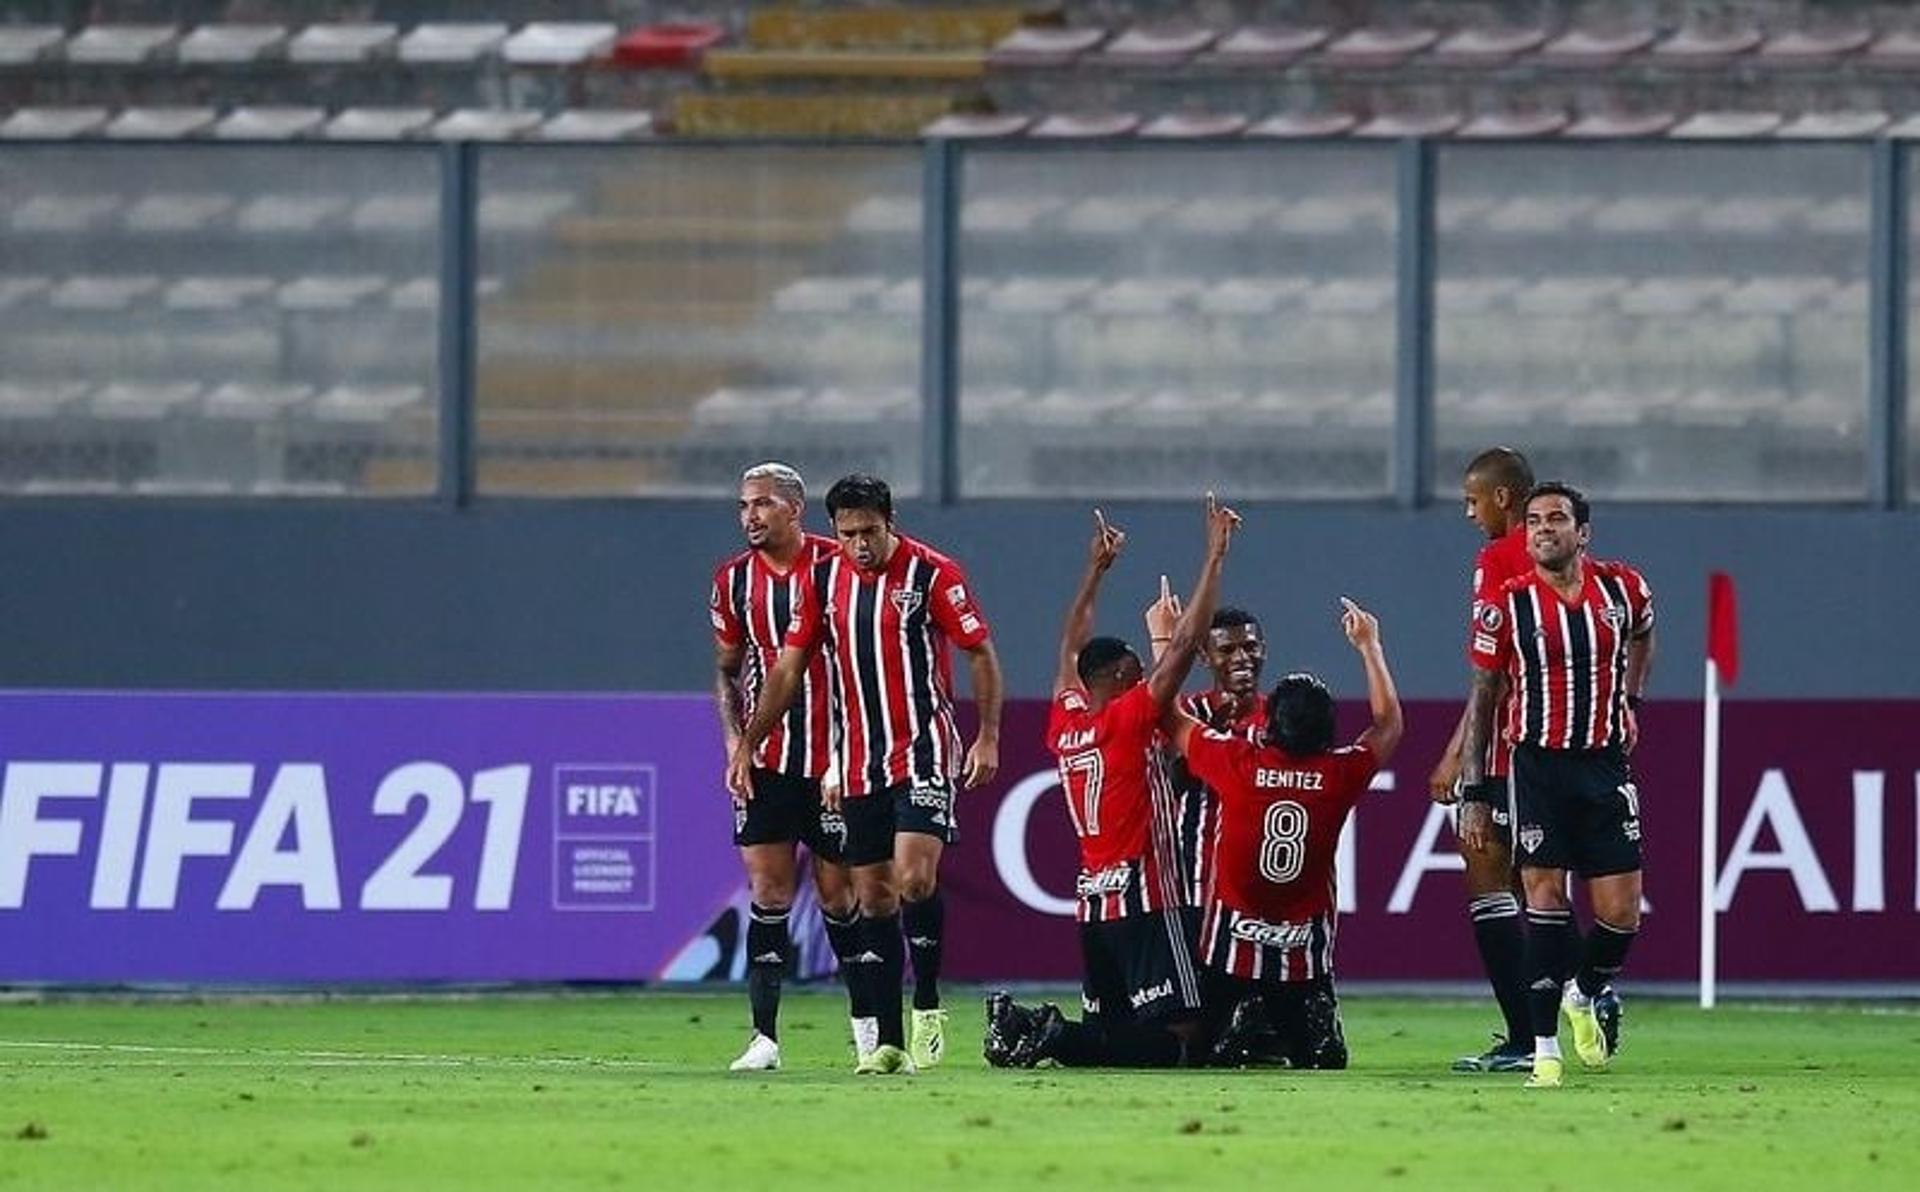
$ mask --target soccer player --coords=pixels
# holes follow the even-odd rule
[[[780,1065],[777,1025],[782,979],[793,947],[787,921],[798,884],[797,842],[806,844],[830,944],[844,967],[858,955],[857,914],[850,876],[841,858],[845,835],[844,817],[823,807],[821,781],[831,762],[828,686],[824,663],[816,662],[802,674],[800,698],[752,753],[747,791],[734,796],[735,839],[748,877],[750,902],[747,932],[748,988],[754,1034],[731,1070],[777,1070]],[[746,469],[741,479],[737,511],[748,548],[724,562],[715,573],[709,602],[716,652],[715,696],[730,756],[741,738],[745,717],[754,710],[785,638],[808,569],[838,550],[833,540],[804,531],[805,489],[801,474],[783,463],[767,462]]]
[[[1160,721],[1177,697],[1196,655],[1216,601],[1220,571],[1239,517],[1207,495],[1207,554],[1187,609],[1170,635],[1165,653],[1145,679],[1139,656],[1121,638],[1092,636],[1099,584],[1124,545],[1125,536],[1098,512],[1088,563],[1063,627],[1047,740],[1055,756],[1081,853],[1078,917],[1083,964],[1083,1020],[1071,1023],[1050,1003],[1034,1013],[1015,1006],[1004,992],[988,997],[985,1056],[994,1066],[1028,1066],[1045,1059],[1067,1066],[1171,1067],[1199,1056],[1201,990],[1186,919],[1175,830],[1174,797],[1158,745]]]
[[[1202,654],[1213,681],[1210,689],[1182,696],[1181,711],[1206,727],[1259,734],[1266,724],[1266,705],[1260,687],[1267,646],[1260,622],[1244,609],[1225,606],[1214,612]],[[1218,801],[1207,785],[1192,776],[1182,759],[1172,758],[1171,772],[1178,796],[1179,841],[1187,905],[1196,910],[1206,905],[1218,825]],[[1161,596],[1145,612],[1156,664],[1167,645],[1182,610],[1178,597],[1171,594],[1163,576]]]
[[[1627,564],[1589,559],[1590,509],[1584,495],[1568,484],[1553,482],[1536,486],[1524,503],[1524,523],[1533,571],[1508,581],[1495,601],[1477,609],[1470,657],[1476,669],[1463,746],[1462,782],[1481,783],[1503,679],[1515,692],[1505,731],[1511,744],[1515,837],[1527,909],[1526,951],[1534,1056],[1529,1088],[1559,1087],[1564,1072],[1556,1022],[1563,1009],[1570,1022],[1576,1054],[1588,1068],[1605,1067],[1613,1053],[1595,1013],[1594,1000],[1621,968],[1638,929],[1642,865],[1638,792],[1626,758],[1637,742],[1636,709],[1650,668],[1653,646],[1653,596],[1643,577]],[[1575,928],[1567,886],[1569,871],[1585,879],[1595,922],[1583,945]]]
[[[1211,729],[1183,716],[1169,718],[1168,735],[1193,772],[1217,793],[1221,816],[1214,881],[1202,920],[1200,954],[1216,986],[1207,996],[1216,1015],[1231,1006],[1233,1022],[1216,1031],[1215,1059],[1224,1062],[1278,1053],[1293,1068],[1344,1069],[1348,1058],[1332,974],[1337,911],[1335,863],[1339,837],[1349,814],[1398,745],[1404,729],[1401,708],[1373,615],[1343,597],[1342,630],[1361,657],[1366,673],[1372,723],[1350,747],[1335,748],[1334,702],[1325,684],[1308,673],[1283,676],[1268,698],[1268,722],[1261,736]]]
[[[1526,989],[1523,935],[1513,867],[1506,778],[1511,749],[1501,732],[1492,734],[1482,782],[1467,788],[1459,782],[1467,713],[1464,706],[1451,738],[1428,781],[1435,802],[1456,806],[1456,833],[1465,870],[1469,912],[1480,959],[1505,1023],[1505,1031],[1485,1053],[1459,1058],[1452,1066],[1458,1072],[1530,1071],[1533,1047]],[[1487,537],[1474,565],[1471,608],[1477,622],[1479,610],[1494,603],[1507,580],[1531,571],[1520,507],[1533,485],[1532,469],[1523,455],[1510,447],[1494,447],[1480,453],[1469,463],[1462,483],[1466,515]],[[1499,715],[1505,715],[1506,703],[1502,697]]]
[[[958,562],[895,530],[890,488],[878,478],[857,474],[837,480],[825,498],[840,550],[812,566],[791,631],[729,765],[729,787],[739,793],[749,784],[750,756],[797,694],[811,660],[824,650],[836,709],[836,738],[842,750],[847,861],[860,908],[863,946],[851,980],[860,983],[877,1018],[875,1046],[863,1051],[856,1073],[900,1074],[941,1061],[946,1017],[938,993],[944,911],[936,884],[942,848],[956,839],[956,783],[972,789],[990,781],[997,770],[1003,680],[987,624]],[[978,736],[963,753],[954,715],[949,644],[966,652],[979,719]],[[916,975],[910,1056],[902,1026],[903,921]]]

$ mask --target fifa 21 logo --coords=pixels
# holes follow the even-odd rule
[[[366,809],[377,820],[393,820],[404,829],[370,866],[360,861],[347,873],[336,844],[336,813],[363,794],[341,790],[318,763],[281,764],[12,761],[0,781],[0,911],[29,907],[36,881],[44,885],[77,864],[85,870],[90,909],[172,910],[180,904],[183,872],[192,867],[197,888],[208,870],[221,875],[215,910],[249,911],[268,890],[292,890],[305,910],[447,911],[458,901],[480,912],[511,907],[532,768],[520,763],[463,774],[435,761],[411,761],[391,769],[375,786]],[[563,805],[579,816],[619,816],[636,797],[618,786],[586,784],[562,791]],[[372,834],[357,814],[339,818],[355,832]]]

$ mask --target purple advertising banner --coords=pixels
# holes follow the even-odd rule
[[[0,694],[0,981],[85,982],[632,980],[658,977],[725,909],[740,883],[728,801],[717,784],[722,750],[710,700],[686,697],[122,694]]]
[[[0,693],[0,982],[340,982],[678,979],[739,976],[744,885],[731,837],[718,728],[708,696]],[[1727,980],[1920,982],[1920,702],[1731,702],[1726,705],[1720,829],[1721,976]],[[1044,701],[1008,704],[999,780],[961,798],[962,839],[942,866],[950,906],[948,973],[958,979],[1073,979],[1079,962],[1070,902],[1076,849],[1042,737]],[[1407,739],[1353,819],[1341,858],[1340,974],[1351,979],[1474,980],[1478,973],[1449,821],[1425,796],[1425,776],[1456,719],[1457,703],[1410,702]],[[1689,980],[1697,973],[1701,742],[1698,704],[1649,704],[1636,765],[1646,835],[1648,912],[1630,970],[1638,979]],[[803,973],[828,965],[804,891],[796,920]],[[1342,724],[1359,725],[1364,709],[1347,704]]]

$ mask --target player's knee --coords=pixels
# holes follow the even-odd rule
[[[902,879],[900,893],[906,901],[916,902],[923,901],[933,896],[937,889],[937,876],[930,872],[910,872]]]
[[[865,917],[885,917],[897,913],[899,908],[899,896],[891,886],[883,883],[861,885],[856,891],[858,908]]]
[[[790,884],[756,874],[749,882],[750,896],[754,904],[770,911],[785,912],[791,908],[794,892]]]

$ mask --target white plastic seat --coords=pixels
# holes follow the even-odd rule
[[[283,415],[311,398],[315,386],[303,384],[230,382],[218,386],[206,395],[202,403],[203,412],[210,418],[246,421],[264,421]]]
[[[1205,291],[1205,282],[1192,278],[1147,277],[1126,279],[1102,288],[1094,293],[1089,306],[1096,313],[1107,315],[1165,315],[1192,301]]]
[[[181,63],[238,65],[256,62],[278,54],[285,49],[289,32],[284,25],[264,24],[210,24],[198,27],[181,40],[177,48],[177,58]]]
[[[166,25],[95,24],[86,26],[66,44],[66,59],[75,64],[135,65],[159,56],[179,39],[178,27]]]
[[[471,64],[498,50],[508,38],[509,26],[496,22],[431,22],[419,25],[401,39],[398,45],[398,56],[404,62],[423,64]]]
[[[1069,207],[1060,223],[1066,231],[1084,235],[1131,236],[1142,232],[1146,224],[1174,207],[1176,200],[1165,196],[1113,195],[1098,195],[1080,200]]]
[[[612,109],[568,109],[546,120],[533,134],[536,139],[550,141],[607,142],[647,137],[653,134],[653,114],[647,111]]]
[[[1890,124],[1892,118],[1888,113],[1879,111],[1824,111],[1804,113],[1789,120],[1774,131],[1774,136],[1785,139],[1864,139],[1873,137]]]
[[[1204,313],[1217,316],[1241,317],[1270,315],[1283,304],[1299,297],[1310,288],[1310,283],[1300,278],[1260,277],[1235,277],[1218,281],[1196,298],[1195,304]]]
[[[1649,53],[1650,60],[1665,66],[1699,69],[1721,69],[1738,56],[1751,52],[1762,43],[1764,36],[1759,29],[1751,27],[1737,27],[1718,31],[1708,31],[1695,28],[1683,28],[1653,46]]]
[[[1694,113],[1669,130],[1667,134],[1669,138],[1697,140],[1745,139],[1770,136],[1784,123],[1783,114],[1772,111],[1708,111]]]
[[[531,232],[543,229],[561,215],[573,209],[579,201],[578,193],[567,190],[547,191],[504,191],[486,195],[479,202],[478,217],[482,226],[490,232]]]
[[[922,135],[929,138],[970,139],[982,139],[1014,136],[1026,130],[1033,120],[1032,116],[1010,113],[951,113],[941,117],[922,129]]]
[[[280,306],[287,309],[315,311],[336,311],[349,309],[385,290],[388,283],[385,277],[377,275],[314,275],[297,279],[281,287],[276,297]]]
[[[150,107],[131,107],[124,109],[105,126],[102,134],[111,139],[138,140],[172,140],[198,136],[210,130],[218,116],[217,110],[211,107],[154,106]]]
[[[909,388],[857,389],[829,387],[816,392],[805,404],[804,413],[808,420],[841,425],[863,425],[878,421],[910,419],[918,413],[918,394]]]
[[[105,194],[43,194],[30,197],[16,205],[10,214],[9,224],[16,232],[35,233],[79,232],[94,229],[106,221],[124,205],[118,196]]]
[[[1464,139],[1521,139],[1545,137],[1556,134],[1567,126],[1570,117],[1563,111],[1555,109],[1528,112],[1488,113],[1473,117],[1456,130],[1454,135]]]
[[[363,62],[392,54],[398,42],[398,26],[387,23],[334,23],[310,25],[292,38],[287,47],[287,57],[294,63],[343,65]]]
[[[1269,68],[1287,65],[1324,44],[1330,35],[1323,28],[1280,25],[1261,26],[1256,25],[1239,28],[1219,40],[1205,57],[1211,64],[1240,68]]]
[[[864,302],[876,300],[889,284],[887,278],[861,275],[803,278],[787,284],[774,294],[771,303],[774,310],[784,313],[811,314],[848,314]]]
[[[96,416],[118,420],[146,421],[159,419],[199,397],[202,385],[188,382],[146,383],[115,382],[105,385],[93,395],[89,404]]]
[[[1351,131],[1359,122],[1358,117],[1350,113],[1337,111],[1279,113],[1252,124],[1246,131],[1246,136],[1279,139],[1315,139],[1339,136]]]
[[[1427,55],[1427,60],[1436,65],[1457,68],[1488,68],[1504,65],[1519,56],[1536,50],[1546,42],[1549,33],[1542,28],[1473,27],[1460,30],[1440,40]]]
[[[1094,139],[1123,137],[1135,131],[1141,125],[1141,118],[1134,114],[1117,112],[1091,115],[1059,114],[1045,116],[1028,130],[1027,136],[1046,139]]]
[[[215,124],[213,134],[216,139],[250,140],[284,140],[312,136],[318,133],[327,119],[326,109],[318,107],[286,106],[255,106],[235,108]]]
[[[1413,137],[1439,137],[1451,133],[1462,125],[1464,117],[1461,113],[1448,110],[1418,111],[1377,114],[1352,130],[1352,136],[1381,139],[1399,139]]]
[[[985,305],[987,309],[996,313],[1023,314],[1057,314],[1086,298],[1098,287],[1098,280],[1087,277],[1012,277],[988,295]]]
[[[618,35],[618,28],[611,22],[535,22],[526,25],[506,39],[501,50],[503,58],[509,63],[518,66],[541,66],[562,67],[573,66],[604,55],[611,50]]]
[[[350,201],[345,196],[275,193],[260,196],[245,204],[236,215],[235,226],[238,231],[253,234],[301,234],[313,232],[325,224],[338,220],[349,209]]]
[[[337,386],[320,395],[312,404],[311,413],[315,420],[354,423],[380,423],[388,421],[397,412],[422,403],[426,395],[426,387],[416,384]]]
[[[772,415],[791,413],[805,401],[808,391],[799,387],[726,387],[714,391],[696,403],[692,412],[694,422],[707,425],[757,424]]]
[[[1754,54],[1757,60],[1769,66],[1797,67],[1829,64],[1863,49],[1873,40],[1873,32],[1867,26],[1821,30],[1789,30],[1768,37]]]
[[[73,139],[94,134],[104,127],[112,114],[106,107],[49,107],[20,108],[11,113],[0,125],[0,139]]]
[[[1619,198],[1603,205],[1594,211],[1590,222],[1595,231],[1611,234],[1673,233],[1704,206],[1704,201],[1694,197],[1678,196],[1637,195]]]
[[[235,201],[230,195],[200,193],[160,192],[147,195],[131,205],[122,216],[123,225],[130,230],[148,233],[179,233],[196,231],[204,228],[233,208]]]
[[[0,420],[14,421],[37,420],[55,417],[86,394],[90,387],[87,383],[74,381],[20,381],[16,382],[0,382]]]
[[[168,287],[163,296],[163,305],[172,310],[234,310],[271,296],[276,283],[272,277],[248,275],[197,275],[184,278]]]
[[[1251,121],[1244,115],[1225,113],[1170,113],[1152,119],[1139,129],[1138,134],[1141,138],[1174,140],[1187,139],[1204,139],[1234,136],[1244,133]]]
[[[159,276],[144,275],[75,275],[56,285],[49,294],[49,304],[59,309],[97,311],[122,311],[138,300],[158,292],[162,284]]]
[[[0,25],[0,66],[22,66],[52,57],[64,39],[64,31],[58,25]]]
[[[1335,39],[1321,50],[1321,60],[1331,66],[1346,69],[1372,70],[1387,69],[1399,65],[1414,54],[1427,49],[1438,41],[1439,35],[1433,30],[1421,28],[1369,28],[1354,29]]]
[[[1109,31],[1099,28],[1055,28],[1023,26],[1001,40],[989,53],[989,61],[993,66],[1016,67],[1062,67],[1093,49],[1106,39]]]
[[[357,232],[396,234],[423,232],[433,227],[438,219],[439,205],[437,197],[419,192],[372,196],[355,206],[348,220],[349,226]]]
[[[1662,110],[1648,110],[1636,112],[1600,111],[1581,114],[1561,132],[1563,137],[1578,139],[1634,139],[1656,137],[1665,133],[1679,121],[1678,113]]]
[[[369,141],[398,140],[418,137],[433,124],[435,113],[431,108],[411,107],[350,107],[340,111],[324,126],[323,137],[332,140],[365,140]]]
[[[1609,69],[1623,60],[1644,50],[1655,41],[1656,32],[1646,27],[1608,31],[1572,30],[1549,41],[1537,51],[1533,58],[1539,65],[1563,69]]]
[[[51,279],[42,275],[0,275],[0,311],[22,304],[31,299],[45,294],[52,287]]]
[[[1214,30],[1190,26],[1138,26],[1128,29],[1087,58],[1088,63],[1112,66],[1165,68],[1179,65],[1209,47],[1220,35]]]
[[[468,108],[451,111],[431,127],[430,136],[441,141],[480,141],[497,142],[517,139],[537,127],[545,117],[539,112]]]

